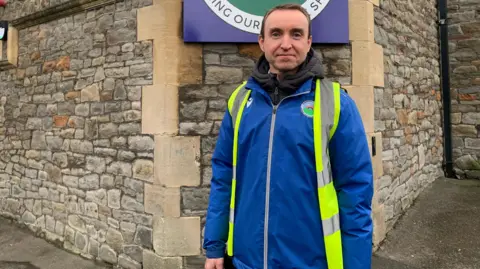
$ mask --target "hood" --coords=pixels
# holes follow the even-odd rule
[[[285,76],[283,80],[277,80],[276,75],[269,73],[269,64],[264,54],[259,59],[252,74],[253,79],[265,90],[270,93],[273,92],[276,87],[284,94],[281,95],[289,95],[294,93],[307,79],[316,78],[324,79],[324,71],[321,59],[317,52],[311,48],[307,55],[306,59],[300,66],[298,71],[294,74]]]

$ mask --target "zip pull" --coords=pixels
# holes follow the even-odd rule
[[[276,87],[274,93],[274,104],[277,105],[279,101],[278,100],[279,90],[278,92],[278,87]]]

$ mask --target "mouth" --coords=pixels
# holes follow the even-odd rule
[[[282,55],[277,55],[277,58],[284,59],[288,59],[295,58],[295,55],[285,54],[280,54]]]

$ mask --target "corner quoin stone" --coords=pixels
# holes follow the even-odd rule
[[[153,221],[153,247],[156,253],[161,256],[192,256],[201,254],[201,232],[200,234],[201,226],[200,217],[190,217],[174,218],[154,216]]]
[[[181,213],[181,197],[180,188],[166,188],[160,185],[151,185],[147,184],[145,187],[145,212],[158,216],[169,217],[180,217]]]
[[[182,258],[180,257],[162,257],[157,255],[153,252],[148,250],[144,250],[143,253],[143,268],[146,269],[178,269],[183,268],[182,265]]]
[[[352,41],[352,85],[364,85],[380,87],[384,87],[384,60],[383,49],[381,45],[372,42],[364,41]]]
[[[383,162],[382,157],[383,147],[382,134],[381,132],[377,132],[375,133],[367,133],[368,141],[369,148],[372,160],[373,172],[374,179],[375,183],[376,183],[378,179],[382,176],[383,176]],[[375,156],[373,156],[372,147],[372,138],[375,138]],[[375,188],[376,190],[376,185]]]
[[[384,209],[384,205],[374,202],[372,208],[373,230],[373,245],[376,247],[385,239],[386,235],[386,225]]]
[[[152,85],[143,87],[142,94],[142,133],[147,134],[152,134],[156,135],[159,134],[176,135],[179,130],[179,124],[178,105],[179,107],[178,86],[164,84],[162,85]]]
[[[348,91],[348,95],[354,100],[357,106],[362,119],[365,130],[366,133],[374,132],[374,86],[363,86],[347,85],[343,87]]]
[[[349,25],[350,41],[367,41],[374,42],[374,10],[372,2],[367,1],[349,0]]]
[[[164,0],[160,1],[154,1],[154,5],[140,9],[137,16],[138,26],[138,41],[153,39],[153,56],[154,68],[153,85],[162,84],[172,85],[187,84],[197,84],[202,82],[203,72],[202,45],[198,44],[185,44],[182,39],[181,27],[182,5],[182,1],[176,0]]]
[[[200,185],[200,137],[179,137],[155,136],[155,143],[154,157],[155,167],[155,180],[154,184],[161,185],[168,187],[195,186]]]

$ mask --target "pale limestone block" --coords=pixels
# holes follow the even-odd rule
[[[179,101],[178,92],[178,86],[162,84],[160,85],[143,86],[142,93],[142,133],[147,134],[159,134],[176,135],[178,132],[179,124],[178,105]]]
[[[352,47],[352,85],[367,85],[371,86],[384,87],[384,65],[383,58],[384,60],[383,50],[382,46],[372,42],[360,41],[351,41]]]
[[[367,41],[374,42],[374,10],[372,2],[367,1],[349,0],[349,33],[351,41]]]
[[[153,252],[149,250],[144,250],[143,253],[143,268],[146,269],[182,269],[183,267],[182,261],[182,257],[162,257],[157,255]]]
[[[166,218],[158,216],[154,216],[153,221],[153,246],[156,253],[161,256],[180,256],[201,255],[201,228],[200,217]]]
[[[200,137],[181,137],[155,136],[155,142],[154,161],[155,180],[154,184],[161,185],[168,187],[197,186],[200,184]]]
[[[155,215],[166,217],[180,217],[180,205],[181,201],[180,188],[166,188],[160,185],[155,185],[145,184],[145,212]]]
[[[348,91],[348,95],[352,97],[356,104],[362,119],[365,130],[367,133],[374,132],[374,109],[375,105],[374,96],[374,86],[358,86],[352,85],[354,86],[343,86]]]

